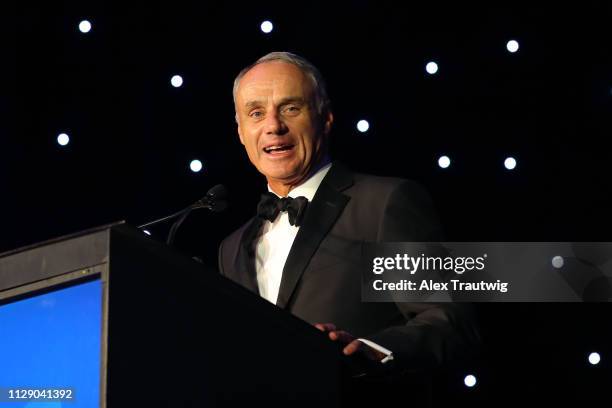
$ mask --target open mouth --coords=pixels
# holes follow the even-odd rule
[[[268,146],[263,149],[265,153],[274,155],[275,154],[280,154],[284,152],[286,152],[294,148],[294,145],[288,144],[278,144],[276,145],[272,145]]]

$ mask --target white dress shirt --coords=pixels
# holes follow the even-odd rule
[[[289,224],[288,212],[281,212],[273,222],[266,222],[260,232],[255,244],[257,282],[260,295],[272,303],[276,304],[280,287],[284,265],[298,231],[300,227]],[[329,163],[320,169],[306,181],[289,192],[288,196],[294,198],[302,196],[312,201],[319,186],[333,164]],[[358,339],[371,347],[387,355],[381,362],[385,363],[393,359],[391,351],[377,344],[365,339]],[[268,184],[268,190],[275,194]]]

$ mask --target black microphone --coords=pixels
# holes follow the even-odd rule
[[[180,226],[192,210],[203,208],[208,209],[214,212],[219,212],[227,208],[227,203],[226,199],[227,195],[227,188],[223,185],[219,184],[211,188],[204,197],[186,208],[173,214],[138,226],[139,229],[158,224],[173,218],[179,217],[178,220],[173,223],[167,238],[167,244],[172,244],[177,231]]]
[[[227,190],[225,186],[221,184],[218,184],[210,189],[207,193],[206,196],[194,203],[192,209],[201,208],[205,208],[209,209],[214,212],[219,212],[225,210],[227,207],[227,202],[225,199],[227,196]]]

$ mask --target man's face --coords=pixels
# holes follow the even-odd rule
[[[330,113],[323,123],[315,109],[311,82],[295,65],[280,61],[271,61],[256,65],[241,79],[236,94],[236,109],[239,135],[251,162],[267,179],[270,185],[281,183],[285,185],[297,185],[305,179],[321,152],[324,134],[328,134],[333,118]]]

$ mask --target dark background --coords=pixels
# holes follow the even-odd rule
[[[0,6],[0,208],[2,212],[1,251],[117,220],[139,224],[177,210],[200,198],[213,184],[224,183],[230,191],[230,207],[222,214],[194,212],[179,232],[176,248],[215,264],[218,242],[254,213],[259,193],[265,190],[265,182],[250,165],[236,134],[231,88],[238,71],[269,51],[288,50],[305,56],[321,69],[328,82],[336,120],[333,133],[332,155],[357,171],[415,179],[431,192],[450,241],[610,241],[609,137],[612,133],[612,12],[606,2],[537,5],[520,1],[488,5],[364,1],[344,2],[206,2],[181,0],[125,2],[86,1],[26,3]],[[441,374],[436,390],[439,404],[463,402],[483,406],[532,402],[571,402],[605,406],[611,401],[605,387],[611,381],[611,307],[602,304],[488,304],[479,306],[485,344],[481,359]],[[479,378],[474,389],[463,387],[463,376],[471,371]],[[187,166],[194,157],[205,163],[202,173],[192,173]],[[424,65],[432,59],[441,67],[437,75],[426,75]],[[83,35],[77,28],[82,18],[92,21],[93,31]],[[603,356],[599,366],[588,365],[587,355],[596,350]],[[504,47],[510,38],[520,42],[520,51],[511,55]],[[68,147],[59,147],[55,138],[63,131],[72,137]],[[370,121],[370,131],[361,134],[354,127],[360,118]],[[442,170],[436,163],[441,153],[451,157],[451,167]],[[272,20],[275,31],[265,35],[258,27],[263,20]],[[517,158],[517,168],[510,172],[502,166],[506,156]],[[170,87],[170,76],[180,73],[185,81],[181,88]],[[151,231],[163,240],[166,230],[162,226]]]

